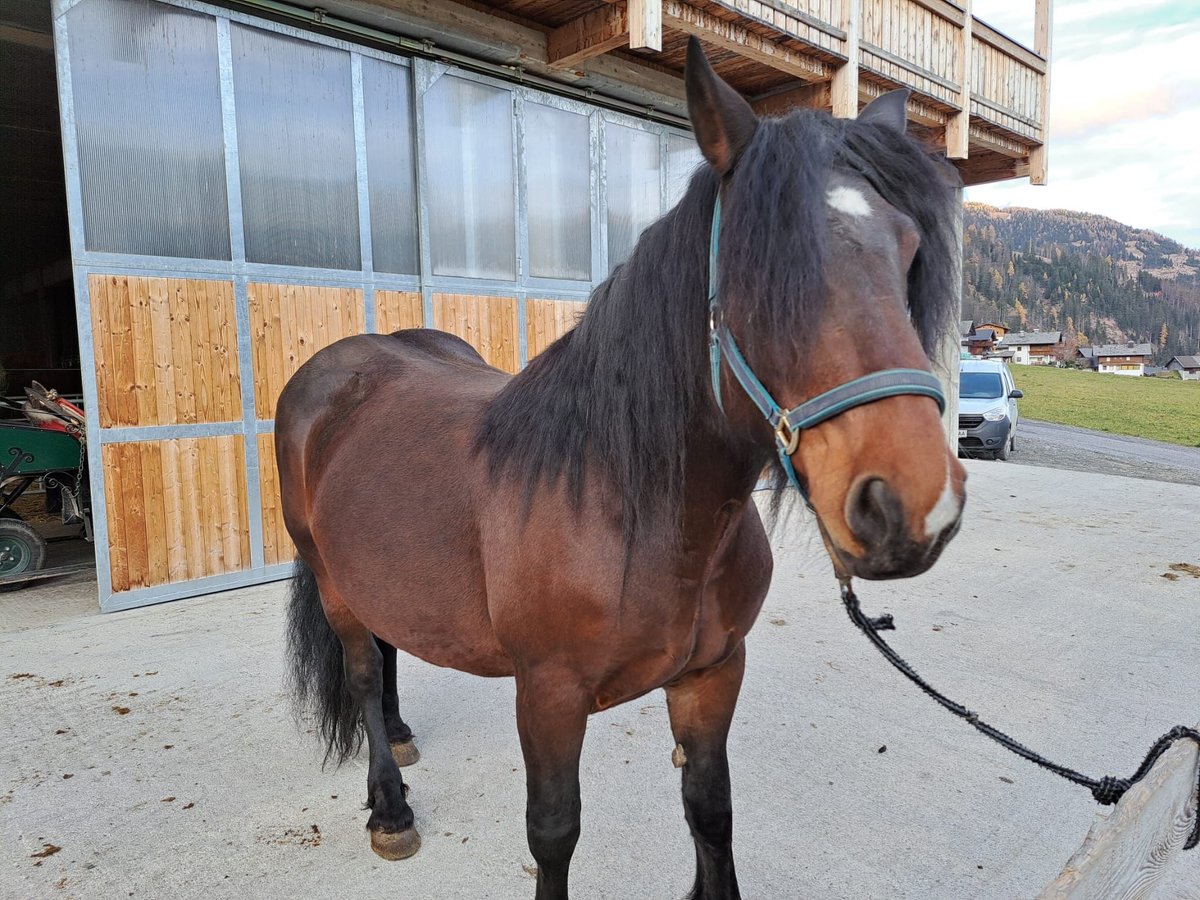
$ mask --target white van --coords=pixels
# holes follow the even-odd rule
[[[1007,365],[1000,360],[966,359],[960,361],[960,384],[958,437],[960,454],[971,457],[989,455],[996,459],[1007,460],[1010,451],[1015,450],[1015,437],[1018,421],[1017,401],[1024,393],[1017,389]]]

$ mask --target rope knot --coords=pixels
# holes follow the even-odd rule
[[[1093,798],[1101,805],[1112,805],[1117,803],[1129,788],[1130,784],[1128,780],[1105,775],[1092,789]]]

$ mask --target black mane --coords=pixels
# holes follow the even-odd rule
[[[579,503],[589,467],[601,473],[619,501],[627,546],[651,521],[677,528],[684,487],[685,448],[690,429],[700,419],[719,416],[709,385],[707,353],[708,244],[719,176],[706,163],[697,170],[681,202],[642,234],[629,260],[594,290],[580,323],[536,358],[493,400],[476,437],[476,450],[488,452],[492,478],[513,477],[523,482],[529,499],[540,484],[564,480],[573,501]],[[928,353],[936,348],[955,301],[954,177],[918,143],[881,125],[836,119],[824,113],[798,111],[783,119],[763,120],[734,170],[723,196],[721,259],[723,314],[753,363],[753,348],[788,334],[799,352],[819,322],[825,300],[823,277],[827,233],[826,186],[832,170],[850,171],[865,179],[886,201],[909,216],[919,229],[921,245],[908,277],[911,318]]]

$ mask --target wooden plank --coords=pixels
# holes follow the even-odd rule
[[[859,68],[860,62],[859,41],[861,17],[860,0],[843,0],[840,27],[846,32],[845,49],[847,61],[834,72],[831,87],[831,102],[833,115],[842,118],[856,118],[859,107]]]
[[[526,301],[526,328],[528,357],[532,359],[573,328],[586,308],[586,303],[575,301],[532,298]]]
[[[286,530],[283,517],[273,434],[258,435],[261,482],[260,492],[263,517],[264,559],[267,565],[290,561],[295,555],[295,549]]]
[[[1057,878],[1039,895],[1039,900],[1134,900],[1153,896],[1156,884],[1182,850],[1198,816],[1196,794],[1200,765],[1200,754],[1195,741],[1179,741],[1161,757],[1144,780],[1131,787],[1112,812],[1092,825],[1080,849],[1073,855]]]
[[[1030,183],[1043,186],[1047,181],[1048,167],[1050,65],[1052,38],[1053,0],[1036,0],[1035,11],[1035,50],[1045,63],[1044,71],[1040,75],[1037,118],[1041,126],[1041,144],[1030,151]]]
[[[132,369],[132,405],[136,416],[131,424],[159,424],[153,390],[154,376],[154,365],[150,302],[150,278],[128,278],[129,291],[127,296],[130,318],[130,336],[133,350],[130,362]]]
[[[124,475],[126,468],[123,464],[125,444],[102,445],[101,456],[105,478],[107,519],[109,544],[110,577],[114,593],[129,589],[127,548],[128,542],[125,532],[126,517],[124,510]]]
[[[172,440],[176,450],[177,476],[180,487],[179,495],[182,505],[180,511],[181,531],[179,537],[185,554],[187,580],[205,576],[203,548],[203,525],[198,494],[201,482],[199,459],[200,448],[196,440]]]
[[[124,493],[123,508],[125,519],[126,550],[128,565],[127,579],[130,587],[141,587],[150,585],[148,574],[149,562],[149,537],[146,526],[143,480],[143,465],[140,446],[136,442],[122,445],[123,452],[121,462]]]
[[[586,60],[629,44],[629,21],[627,4],[623,2],[615,5],[597,8],[557,28],[547,36],[547,55],[549,63],[554,67],[572,68]]]
[[[113,347],[113,325],[109,311],[109,293],[110,281],[114,276],[92,274],[88,277],[93,329],[93,346],[97,384],[98,416],[101,427],[110,427],[119,420],[119,411],[117,406],[116,379],[114,368],[116,356]]]
[[[169,579],[169,552],[166,527],[163,468],[161,444],[154,442],[146,442],[139,445],[141,466],[146,542],[146,568],[144,582],[149,585],[166,583]]]
[[[434,327],[457,335],[472,345],[489,364],[506,371],[515,373],[519,369],[516,298],[449,294],[434,294]]]
[[[376,333],[387,334],[400,330],[424,327],[423,297],[419,292],[392,291],[376,290],[375,294],[376,314]]]
[[[755,99],[752,103],[755,112],[761,116],[782,116],[797,108],[832,110],[832,94],[829,82],[803,85]]]
[[[959,68],[956,76],[959,83],[958,100],[960,111],[948,120],[946,127],[946,140],[947,156],[951,159],[965,159],[969,156],[971,79],[972,35],[971,0],[962,0],[965,11],[965,24],[960,31],[958,48]]]
[[[789,49],[777,41],[766,38],[741,25],[718,18],[678,0],[663,0],[663,22],[665,26],[695,36],[710,45],[807,81],[828,80],[833,73],[827,63]],[[859,0],[846,0],[856,4]]]
[[[646,49],[658,52],[662,51],[662,0],[628,0],[628,33],[630,49]]]
[[[183,485],[180,476],[179,446],[177,442],[168,440],[161,443],[163,505],[164,509],[163,536],[167,551],[168,565],[167,578],[171,583],[188,579],[188,564],[184,539],[184,512],[185,507]]]

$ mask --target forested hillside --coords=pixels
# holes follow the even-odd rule
[[[964,215],[964,277],[963,318],[1004,323],[1014,329],[1063,331],[1065,342],[1073,338],[1080,344],[1147,340],[1155,346],[1157,365],[1174,355],[1200,353],[1200,253],[1154,232],[1130,227],[1098,215],[1058,210],[1003,209],[967,202]]]

